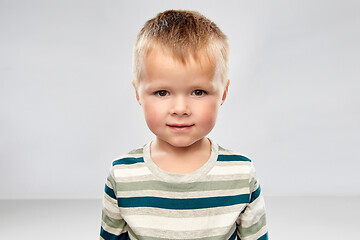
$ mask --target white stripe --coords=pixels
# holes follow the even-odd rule
[[[108,216],[114,219],[122,219],[119,209],[117,205],[117,201],[106,195],[104,195],[103,203],[103,207],[102,211]]]
[[[174,218],[155,216],[133,215],[128,216],[124,217],[129,226],[133,228],[140,228],[159,229],[173,231],[188,231],[203,230],[224,227],[231,227],[237,219],[239,212],[233,212],[233,213],[211,216],[191,218]]]
[[[224,181],[241,180],[248,180],[249,178],[249,174],[235,174],[231,175],[210,175],[207,177],[211,178],[211,181]]]
[[[253,202],[248,205],[247,208],[244,213],[241,214],[241,222],[243,226],[244,227],[246,228],[250,227],[259,221],[259,220],[265,213],[265,206],[264,199],[261,192],[261,195]]]
[[[208,209],[200,209],[180,210],[164,209],[148,207],[130,208],[122,208],[120,213],[124,216],[135,215],[153,215],[172,218],[181,218],[183,219],[199,217],[205,217],[231,213],[236,212],[241,213],[248,204],[244,203],[243,204],[239,204],[231,206],[219,207]]]
[[[236,152],[229,150],[224,150],[226,151],[222,150],[219,150],[218,155],[237,155],[244,156]]]
[[[216,166],[221,167],[226,167],[241,166],[248,166],[252,164],[250,162],[246,162],[230,161],[218,161],[216,164]]]
[[[138,158],[143,157],[143,154],[141,153],[135,153],[133,154],[128,154],[122,155],[119,157],[113,160],[114,161],[126,158]]]
[[[229,239],[232,234],[235,230],[236,226],[234,223],[232,227],[218,228],[208,229],[204,231],[203,230],[197,231],[173,231],[158,229],[147,229],[139,228],[136,230],[138,235],[141,236],[156,236],[156,238],[169,239],[179,239],[183,240],[188,239],[202,239],[206,238],[215,239]]]
[[[123,183],[140,182],[152,181],[156,181],[159,179],[155,177],[157,176],[155,176],[151,174],[147,175],[136,176],[128,177],[123,177],[119,176],[115,178],[115,181],[121,183],[119,182]]]
[[[125,168],[127,169],[119,168],[115,168],[114,171],[114,177],[117,179],[132,177],[144,176],[145,175],[150,175],[151,173],[148,168],[144,166],[145,167],[135,168]]]
[[[248,165],[243,165],[239,166],[216,166],[207,174],[210,175],[225,175],[242,174],[249,174],[251,171],[251,167]]]

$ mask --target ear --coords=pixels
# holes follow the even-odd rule
[[[134,88],[136,96],[136,98],[139,104],[141,105],[140,97],[139,96],[136,85],[135,86],[135,82],[136,81],[132,80],[132,84]]]
[[[227,96],[229,84],[230,84],[230,80],[228,80],[223,94],[221,102],[221,106],[223,104]]]

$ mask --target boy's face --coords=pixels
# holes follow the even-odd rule
[[[206,57],[197,61],[191,58],[185,65],[174,59],[171,55],[159,50],[152,50],[144,60],[142,76],[136,89],[136,96],[143,109],[146,121],[149,128],[157,137],[157,141],[176,147],[187,147],[203,139],[214,127],[219,107],[225,99],[228,85],[224,88],[220,83],[220,79],[214,80],[215,68]]]

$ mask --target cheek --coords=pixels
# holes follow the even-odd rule
[[[143,108],[145,119],[147,124],[150,129],[154,128],[160,125],[161,124],[162,114],[161,109],[152,105],[144,105]]]
[[[213,127],[215,124],[219,107],[218,108],[218,104],[217,104],[213,103],[215,104],[210,104],[206,106],[199,108],[199,120],[204,127],[209,128],[213,128]]]

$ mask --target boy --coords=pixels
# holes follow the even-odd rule
[[[226,37],[215,24],[197,12],[169,10],[159,14],[145,24],[139,34],[135,45],[133,62],[134,76],[133,84],[137,100],[143,109],[146,122],[149,128],[156,136],[154,140],[143,147],[132,151],[114,162],[106,182],[100,239],[239,239],[245,240],[256,239],[268,239],[263,198],[255,173],[252,162],[245,157],[220,147],[206,136],[214,127],[218,110],[226,98],[229,82],[227,78],[229,49]]]

